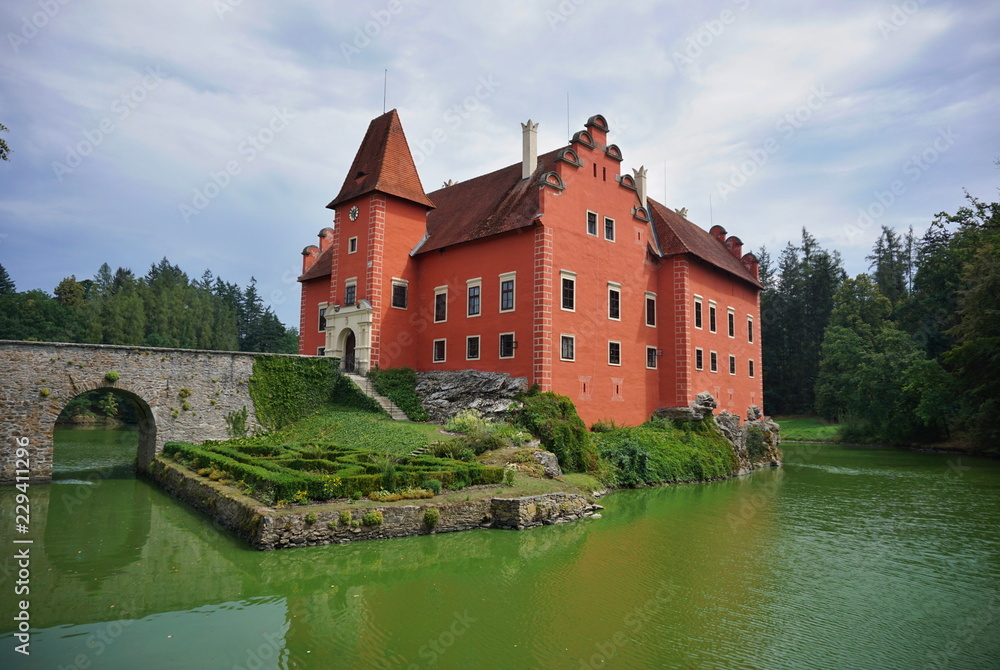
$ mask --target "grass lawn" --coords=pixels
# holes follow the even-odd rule
[[[774,419],[780,426],[781,440],[790,442],[799,441],[833,442],[838,440],[839,427],[815,416],[795,415],[796,416],[775,417]]]

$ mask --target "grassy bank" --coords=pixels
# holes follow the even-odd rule
[[[839,426],[830,423],[816,416],[795,415],[796,416],[775,417],[775,421],[780,425],[780,432],[782,441],[828,442],[834,443],[839,441]]]

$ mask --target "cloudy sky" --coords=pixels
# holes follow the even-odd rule
[[[336,195],[369,121],[382,112],[385,83],[388,107],[398,109],[427,191],[449,179],[462,180],[520,161],[520,121],[540,121],[539,150],[556,149],[595,112],[606,116],[629,169],[645,164],[650,170],[650,193],[703,226],[719,222],[753,249],[779,249],[805,226],[825,245],[842,251],[849,273],[861,272],[880,225],[922,231],[935,213],[963,205],[963,189],[992,201],[998,196],[1000,143],[1000,4],[993,0],[793,1],[733,0],[686,2],[548,0],[471,3],[392,0],[364,2],[229,0],[5,0],[0,7],[0,119],[13,154],[0,167],[0,259],[21,290],[54,287],[63,276],[92,277],[103,261],[142,273],[163,256],[195,276],[207,268],[229,281],[245,284],[252,274],[282,320],[297,326],[299,253],[332,218],[324,206]]]

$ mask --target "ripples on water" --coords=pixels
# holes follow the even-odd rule
[[[10,653],[10,632],[0,637],[0,668],[66,667],[81,652],[99,668],[720,668],[992,668],[1000,657],[1000,472],[997,462],[963,458],[957,470],[953,457],[888,450],[785,445],[787,466],[727,482],[618,492],[604,498],[605,518],[523,532],[485,531],[275,552],[254,552],[141,480],[81,479],[33,489],[35,509],[46,515],[44,538],[32,558],[36,654],[28,665]],[[0,593],[3,612],[13,608],[6,583]],[[91,643],[113,633],[113,643],[98,647]],[[9,510],[9,488],[0,495]],[[5,538],[11,519],[2,519]]]

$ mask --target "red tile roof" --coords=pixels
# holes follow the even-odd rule
[[[371,122],[338,196],[326,206],[331,209],[346,201],[375,191],[394,196],[433,208],[434,204],[426,195],[419,178],[397,111],[394,109],[371,121]]]
[[[311,268],[310,268],[298,278],[299,282],[330,275],[332,268],[332,246],[324,250]]]
[[[664,256],[689,253],[727,272],[756,286],[761,286],[740,260],[731,254],[723,243],[673,210],[651,199],[647,199],[654,229]]]
[[[428,213],[428,237],[416,252],[422,253],[531,226],[539,211],[538,182],[540,175],[553,169],[557,150],[538,157],[538,164],[535,172],[527,179],[521,179],[522,163],[517,163],[488,174],[446,187],[430,194],[438,208]]]

